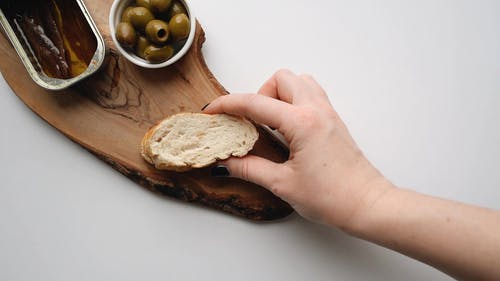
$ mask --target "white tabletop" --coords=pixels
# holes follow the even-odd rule
[[[375,165],[397,184],[429,194],[494,208],[500,208],[500,68],[500,1],[494,1],[285,1],[213,1],[191,0],[208,38],[203,51],[209,67],[230,92],[253,92],[277,69],[285,67],[300,73],[312,73],[327,91],[333,104],[347,124],[358,143]],[[29,110],[11,91],[4,80],[0,79],[1,100],[0,107],[0,280],[245,280],[451,280],[440,272],[396,253],[346,235],[337,230],[310,223],[295,215],[276,223],[254,223],[202,207],[156,196],[135,184],[62,135]]]

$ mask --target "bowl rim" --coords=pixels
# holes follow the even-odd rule
[[[190,20],[190,32],[186,41],[182,48],[171,58],[161,63],[151,63],[147,61],[124,49],[121,45],[117,40],[115,34],[116,26],[119,22],[118,12],[119,8],[125,9],[121,7],[121,4],[125,2],[131,2],[134,0],[114,0],[111,7],[108,20],[109,24],[110,35],[112,40],[120,54],[124,56],[127,60],[138,66],[146,68],[155,69],[162,68],[170,65],[176,62],[186,54],[190,48],[194,40],[195,35],[196,31],[196,19],[192,10],[192,7],[188,4],[186,0],[180,0],[184,5],[186,9],[187,15]]]

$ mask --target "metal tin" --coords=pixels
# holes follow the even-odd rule
[[[0,8],[0,23],[7,38],[8,38],[15,49],[29,74],[36,84],[44,88],[50,90],[63,90],[95,73],[101,66],[105,58],[106,50],[104,41],[82,0],[72,0],[76,1],[79,7],[95,37],[97,43],[96,50],[86,70],[78,76],[72,78],[66,79],[53,78],[46,75],[39,67],[34,65],[33,59],[34,55],[30,49],[29,45],[23,38],[19,38],[2,10]]]

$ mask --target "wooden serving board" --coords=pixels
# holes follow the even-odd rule
[[[195,202],[250,219],[257,220],[270,220],[284,217],[292,212],[291,207],[262,187],[236,179],[220,178],[211,178],[208,168],[182,173],[159,171],[146,163],[140,155],[140,143],[143,136],[151,126],[169,115],[181,112],[199,112],[203,106],[217,97],[227,93],[223,87],[218,83],[205,64],[201,51],[205,37],[201,26],[197,24],[195,40],[188,54],[175,64],[164,69],[154,70],[143,69],[132,64],[119,55],[110,37],[107,21],[111,0],[86,0],[86,5],[105,40],[109,50],[106,62],[98,73],[67,90],[60,92],[51,92],[37,86],[31,79],[14,50],[5,37],[0,36],[0,71],[18,97],[33,111],[72,140],[81,145],[120,172],[141,185],[155,192],[191,202]],[[266,132],[260,129],[260,138],[252,153],[280,162],[287,160],[287,151]]]

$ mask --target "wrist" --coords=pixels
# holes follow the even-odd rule
[[[371,217],[375,215],[374,213],[382,209],[387,200],[385,200],[400,189],[384,177],[380,175],[369,182],[361,189],[363,193],[359,195],[357,202],[350,215],[342,224],[337,226],[345,232],[353,236],[359,237],[363,237],[366,227],[369,223]]]

